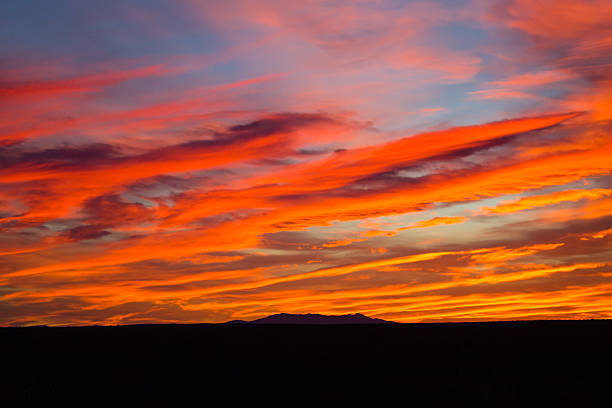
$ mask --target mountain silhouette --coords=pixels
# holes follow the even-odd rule
[[[228,324],[309,324],[324,325],[347,324],[389,324],[394,322],[376,318],[371,318],[359,313],[343,315],[300,314],[279,313],[251,321],[237,320],[226,322]]]

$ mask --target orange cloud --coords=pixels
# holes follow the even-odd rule
[[[198,25],[186,31],[210,34],[210,47],[220,52],[181,57],[148,47],[168,42],[146,37],[147,53],[140,50],[125,61],[95,60],[95,70],[70,42],[61,47],[76,54],[34,66],[20,62],[36,59],[27,55],[11,56],[2,67],[0,162],[0,324],[109,324],[182,321],[219,321],[277,312],[364,313],[401,321],[423,321],[484,319],[610,317],[610,218],[612,214],[610,117],[612,110],[610,0],[560,1],[554,6],[526,0],[487,2],[488,14],[455,4],[333,2],[316,0],[301,8],[286,2],[241,0],[237,6],[219,2],[184,2],[176,6],[176,14],[188,12]],[[452,33],[480,18],[479,29],[504,40],[473,49],[472,35],[458,35],[450,43],[441,27],[453,22]],[[467,81],[472,88],[459,108],[452,84]],[[480,210],[483,200],[511,195],[523,197]],[[494,107],[482,110],[475,100],[495,101]],[[192,39],[173,32],[189,50]],[[494,217],[435,216],[472,213]]]
[[[479,254],[471,255],[472,261],[478,264],[491,264],[504,263],[507,261],[534,254],[543,251],[552,250],[564,245],[564,243],[557,243],[555,244],[544,244],[514,248],[500,248],[490,252]]]
[[[539,316],[544,306],[551,308],[562,304],[578,309],[573,313],[579,313],[592,307],[591,311],[602,311],[602,306],[597,299],[603,300],[605,305],[610,305],[610,299],[600,295],[610,293],[611,284],[605,284],[583,287],[575,287],[559,291],[511,293],[475,293],[466,295],[428,294],[416,294],[462,287],[471,287],[473,291],[484,285],[493,285],[528,280],[548,278],[555,274],[571,273],[575,271],[599,268],[601,264],[579,264],[560,267],[544,268],[501,274],[476,277],[438,283],[411,286],[401,285],[364,289],[319,292],[311,290],[305,290],[286,292],[253,294],[238,304],[243,307],[254,307],[261,308],[263,301],[268,307],[279,308],[296,313],[302,313],[308,310],[314,310],[318,313],[330,313],[347,308],[355,310],[363,310],[372,315],[382,316],[400,321],[420,321],[438,318],[451,320],[464,314],[466,318],[474,318],[477,314],[485,318],[491,309],[495,309],[497,318],[510,319],[523,315],[530,315],[521,309],[517,314],[518,305],[522,303],[524,307]],[[201,305],[194,305],[193,309],[215,307],[215,301]],[[590,304],[583,299],[592,297],[595,303]],[[406,315],[405,319],[397,318]]]
[[[427,220],[420,221],[415,224],[411,226],[405,227],[400,228],[399,230],[404,230],[416,228],[424,228],[436,226],[441,225],[445,225],[461,223],[465,222],[467,218],[465,217],[437,217]]]
[[[582,240],[597,239],[601,239],[607,237],[607,236],[612,234],[612,228],[605,230],[594,233],[584,234],[582,238],[581,237]]]
[[[588,190],[571,190],[561,191],[545,195],[540,195],[524,197],[515,201],[504,202],[492,208],[484,208],[483,211],[490,214],[501,214],[517,212],[529,209],[557,204],[570,201],[577,201],[585,199],[594,200],[612,195],[612,190],[606,189],[590,189]]]
[[[346,240],[341,240],[333,241],[322,244],[323,247],[329,248],[349,245],[355,242],[361,242],[367,240],[365,239],[348,239]]]
[[[154,236],[138,238],[105,246],[103,254],[80,261],[68,260],[15,272],[8,276],[25,276],[32,273],[40,273],[140,261],[150,258],[152,253],[161,258],[183,257],[195,252],[227,250],[256,246],[262,234],[285,230],[300,229],[315,225],[323,225],[337,219],[359,219],[370,216],[399,213],[415,209],[419,202],[445,202],[478,198],[472,191],[478,191],[485,196],[513,192],[520,186],[528,185],[522,177],[523,170],[526,177],[535,177],[530,166],[524,166],[524,170],[515,168],[496,170],[511,172],[516,182],[505,176],[496,177],[492,172],[463,176],[460,184],[451,179],[429,185],[417,186],[412,196],[419,200],[410,202],[403,191],[385,191],[365,197],[330,198],[326,197],[287,202],[279,201],[275,197],[292,192],[312,191],[314,186],[265,185],[260,187],[233,191],[221,191],[193,197],[186,195],[187,200],[177,200],[172,208],[159,208],[156,215],[167,220],[168,233],[159,233]],[[172,229],[206,216],[212,216],[231,209],[232,203],[239,203],[239,208],[266,209],[240,221],[224,223],[203,235],[198,229],[173,234]],[[518,120],[518,124],[540,127],[566,118],[572,115],[563,115],[558,117],[539,120]],[[432,135],[457,136],[487,128],[483,126],[459,129]],[[537,183],[560,182],[556,178],[546,182],[543,174],[550,172],[556,176],[559,171],[552,166],[537,174]],[[570,160],[562,162],[576,166],[587,175],[593,174],[594,170],[582,165],[580,160]],[[238,224],[244,232],[242,240],[236,240],[233,230]],[[506,133],[511,122],[491,124],[494,130],[500,127]],[[328,173],[333,180],[342,179],[343,169],[337,178],[333,171]],[[593,161],[585,154],[585,159],[604,167],[604,161]],[[505,180],[507,185],[500,185],[495,180]],[[345,157],[341,154],[337,156],[342,164]],[[359,149],[358,153],[363,155],[365,150]],[[406,143],[415,137],[398,143]],[[565,177],[575,177],[571,173]],[[408,153],[409,158],[415,153]],[[353,154],[347,151],[349,157]]]
[[[437,132],[425,133],[405,138],[379,146],[342,151],[329,158],[316,163],[307,163],[303,165],[299,165],[285,172],[282,177],[262,177],[253,181],[258,184],[279,183],[291,183],[303,190],[330,188],[338,187],[356,179],[367,175],[388,170],[401,164],[405,164],[430,157],[447,153],[460,148],[477,144],[492,139],[524,132],[551,127],[577,115],[573,113],[503,121],[491,123],[484,125],[460,127]],[[330,172],[335,177],[329,177]]]
[[[360,235],[365,237],[386,236],[392,236],[396,235],[397,232],[393,231],[375,230],[369,230],[361,233]]]

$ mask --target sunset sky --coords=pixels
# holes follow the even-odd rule
[[[612,318],[612,0],[513,0],[417,1],[268,0],[10,1],[3,3],[0,42],[0,322],[1,326],[214,322],[258,318],[275,313],[362,314],[400,322]]]

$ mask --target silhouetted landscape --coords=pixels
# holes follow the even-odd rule
[[[251,321],[239,320],[233,320],[225,323],[228,324],[309,324],[325,325],[336,324],[387,324],[395,322],[375,318],[371,318],[359,313],[343,315],[300,314],[295,314],[279,313]]]
[[[304,401],[337,403],[371,401],[376,404],[400,402],[409,406],[443,404],[450,407],[458,401],[496,406],[517,406],[534,403],[591,406],[601,397],[605,397],[612,379],[612,320],[415,324],[320,324],[332,321],[380,322],[362,315],[334,316],[280,314],[241,324],[187,324],[75,327],[32,327],[0,329],[0,345],[3,351],[0,397],[3,406],[60,406],[77,403],[83,406],[104,406],[129,403],[135,406],[186,406],[190,404],[222,404],[234,402],[279,402],[290,404]]]
[[[401,407],[605,407],[612,384],[612,0],[307,0],[2,1],[0,45],[0,407],[240,407],[281,405]]]

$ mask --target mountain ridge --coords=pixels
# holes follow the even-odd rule
[[[226,324],[290,324],[288,325],[303,324],[329,325],[338,324],[394,324],[395,322],[376,318],[372,318],[359,313],[340,315],[326,315],[309,313],[305,314],[300,314],[278,313],[254,320],[250,321],[242,320],[234,320],[223,323]]]

